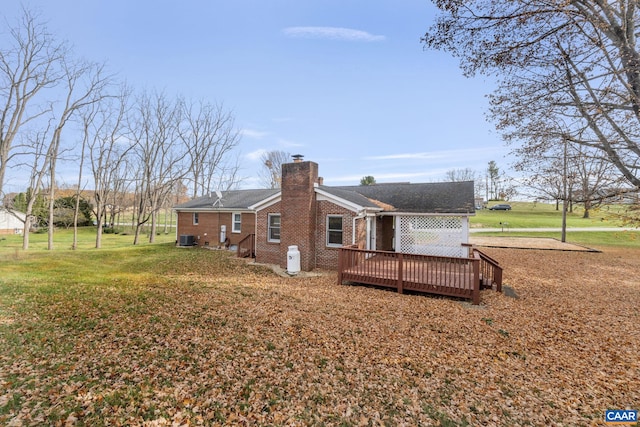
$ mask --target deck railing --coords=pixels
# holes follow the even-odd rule
[[[400,293],[406,290],[452,296],[472,299],[474,305],[480,303],[480,271],[481,257],[462,258],[420,255],[383,251],[364,250],[351,247],[344,247],[339,250],[338,265],[338,282],[348,281],[394,288]]]
[[[242,258],[251,257],[255,257],[255,234],[249,234],[238,243],[237,250],[237,256]]]
[[[473,249],[474,257],[480,258],[481,288],[491,288],[495,283],[496,291],[501,292],[502,290],[502,276],[503,270],[497,261],[479,250]]]

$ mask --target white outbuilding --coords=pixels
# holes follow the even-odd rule
[[[22,233],[26,216],[24,213],[18,212],[10,212],[5,209],[0,208],[0,234],[20,234]]]

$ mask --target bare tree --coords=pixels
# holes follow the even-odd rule
[[[521,141],[530,146],[538,145],[541,137],[551,136],[555,144],[562,144],[565,137],[573,142],[598,151],[601,157],[609,162],[635,187],[640,187],[640,57],[637,38],[640,15],[637,0],[606,1],[582,0],[551,2],[544,0],[433,0],[442,13],[423,38],[427,47],[448,50],[461,59],[461,66],[466,75],[484,73],[498,76],[498,88],[491,96],[491,116],[508,141]],[[556,126],[560,120],[564,126]]]
[[[8,164],[12,156],[11,151],[20,129],[27,124],[48,113],[52,107],[43,100],[38,100],[37,95],[45,89],[56,86],[63,76],[57,64],[68,53],[65,43],[58,43],[34,14],[24,8],[20,20],[15,26],[9,26],[7,39],[0,39],[8,41],[8,45],[0,44],[0,197],[3,193],[3,185]]]
[[[41,194],[43,182],[47,175],[49,164],[47,155],[48,147],[47,141],[49,132],[47,128],[40,132],[31,132],[22,136],[26,141],[22,146],[21,153],[21,157],[25,157],[25,161],[20,163],[20,167],[24,170],[29,172],[28,184],[24,202],[24,206],[22,206],[25,216],[22,239],[23,238],[22,250],[29,250],[29,242],[30,232],[33,225],[34,215],[34,207]],[[10,205],[9,209],[13,209]]]
[[[109,78],[103,74],[104,67],[98,64],[72,61],[63,57],[60,62],[66,92],[64,102],[61,107],[56,113],[58,115],[57,122],[51,134],[47,157],[49,164],[50,184],[49,205],[48,248],[51,251],[54,247],[53,237],[54,229],[55,178],[57,163],[61,146],[62,132],[67,124],[78,111],[97,102],[105,97],[104,90],[109,82]]]
[[[92,109],[88,109],[83,116],[84,129],[84,138],[86,142],[87,154],[92,174],[95,205],[94,212],[97,224],[95,247],[100,249],[102,240],[103,226],[107,216],[108,205],[112,204],[118,190],[118,186],[122,184],[125,178],[127,157],[133,148],[127,137],[126,119],[129,108],[128,104],[130,92],[128,88],[122,86],[118,95],[106,98],[100,103],[94,105]]]
[[[598,151],[592,149],[588,150],[583,146],[571,146],[573,152],[570,156],[570,203],[577,202],[583,204],[584,209],[583,218],[589,218],[591,209],[600,205],[611,197],[617,194],[618,190],[624,185],[624,179],[618,172],[614,165],[602,158]]]
[[[79,160],[79,164],[77,182],[73,215],[73,233],[72,250],[76,250],[78,242],[78,222],[80,210],[80,204],[83,185],[83,177],[85,154],[89,138],[87,130],[89,125],[95,116],[94,112],[96,108],[90,108],[88,114],[84,114],[82,118],[83,126],[83,135]]]
[[[470,168],[466,168],[462,169],[451,169],[445,172],[445,179],[450,182],[474,181],[478,179],[478,172]]]
[[[557,156],[550,156],[552,157],[538,158],[537,162],[530,164],[514,167],[518,170],[526,169],[527,175],[521,179],[521,186],[528,190],[524,193],[529,197],[553,200],[555,201],[555,209],[559,211],[559,203],[564,198],[563,187],[563,165],[562,158]]]
[[[474,192],[476,197],[482,197],[485,191],[485,183],[480,173],[477,171],[470,168],[465,168],[461,169],[451,169],[445,172],[445,181],[452,182],[474,181]]]
[[[241,165],[239,153],[234,153],[226,157],[223,162],[218,165],[216,174],[212,175],[209,181],[209,188],[212,189],[216,188],[223,192],[231,190],[238,189],[243,179],[239,176]]]
[[[258,175],[262,184],[267,188],[280,188],[281,182],[281,173],[282,165],[290,161],[291,159],[291,154],[287,152],[278,150],[263,152],[260,159],[263,167],[259,170]]]
[[[117,170],[112,175],[110,196],[107,201],[105,217],[107,218],[106,223],[115,226],[120,224],[120,214],[128,210],[135,210],[134,195],[133,197],[130,190],[133,180],[133,173],[131,172],[133,168],[133,161],[128,153],[123,157],[123,161],[119,163]]]
[[[143,225],[151,222],[149,242],[154,243],[157,223],[157,213],[162,208],[162,203],[170,193],[176,182],[181,181],[185,178],[188,172],[188,168],[184,161],[188,158],[188,151],[178,136],[178,125],[180,117],[179,103],[170,102],[164,94],[158,93],[151,95],[144,93],[135,102],[135,115],[130,127],[131,137],[135,146],[133,150],[137,172],[135,176],[137,204],[134,244],[138,244]]]
[[[556,145],[541,143],[537,144],[535,151],[526,146],[515,151],[519,160],[513,165],[516,170],[526,172],[527,176],[523,180],[523,185],[532,190],[531,196],[537,197],[541,195],[556,201],[556,210],[559,210],[559,201],[566,201],[569,206],[569,211],[573,213],[573,202],[582,203],[584,207],[583,217],[588,219],[590,210],[612,195],[621,187],[623,178],[612,164],[601,157],[598,150],[588,149],[580,145],[565,141],[567,150]],[[565,181],[567,185],[567,195],[564,189]]]
[[[495,200],[499,199],[499,190],[498,188],[500,184],[500,171],[495,161],[491,160],[488,164],[487,173],[488,179],[488,183],[489,187],[487,192],[489,200]]]
[[[232,152],[240,142],[240,135],[234,124],[234,118],[231,112],[224,109],[223,104],[215,105],[201,101],[196,104],[181,99],[180,104],[181,121],[178,130],[179,136],[186,148],[189,161],[189,180],[192,185],[192,196],[196,197],[204,195],[217,188],[231,176],[235,177],[238,167],[233,167],[229,160]]]

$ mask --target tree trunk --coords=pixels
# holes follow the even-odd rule
[[[151,223],[149,239],[149,243],[155,243],[155,238],[157,226],[157,211],[154,211],[151,216]]]
[[[47,250],[54,250],[53,234],[54,236],[54,219],[55,197],[55,189],[54,191],[55,184],[53,180],[55,175],[54,169],[53,167],[51,174],[51,179],[49,195],[49,211],[48,216],[49,220],[48,229],[48,239]]]
[[[86,144],[86,138],[83,141],[81,152],[79,169],[78,180],[78,185],[76,195],[74,214],[73,227],[73,238],[72,249],[75,250],[77,249],[78,235],[78,221],[80,205],[80,200],[82,180],[82,173],[84,161],[84,155]]]
[[[27,250],[29,249],[29,237],[31,225],[30,219],[30,215],[27,214],[25,218],[24,226],[23,231],[23,240],[22,249],[26,251]]]
[[[95,247],[99,249],[101,248],[103,230],[102,229],[102,221],[99,217],[96,222],[97,227],[96,234],[96,240]]]
[[[96,197],[97,201],[96,202],[96,227],[97,225],[96,233],[96,237],[95,248],[99,249],[101,248],[103,229],[102,225],[103,223],[103,216],[104,218],[103,212],[104,208],[103,203],[100,198]]]
[[[137,245],[139,242],[139,238],[142,225],[141,224],[137,224],[135,228],[133,245]]]
[[[584,204],[584,209],[583,218],[586,219],[590,218],[591,201],[590,200],[586,200]]]
[[[168,234],[168,228],[169,220],[169,216],[172,215],[171,210],[167,208],[165,208],[165,214],[164,229],[164,233],[165,235]]]

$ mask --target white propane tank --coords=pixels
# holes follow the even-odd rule
[[[287,273],[293,275],[294,275],[300,272],[300,253],[297,245],[288,246],[287,259]]]
[[[224,243],[226,239],[226,225],[221,225],[220,228],[220,243]]]

